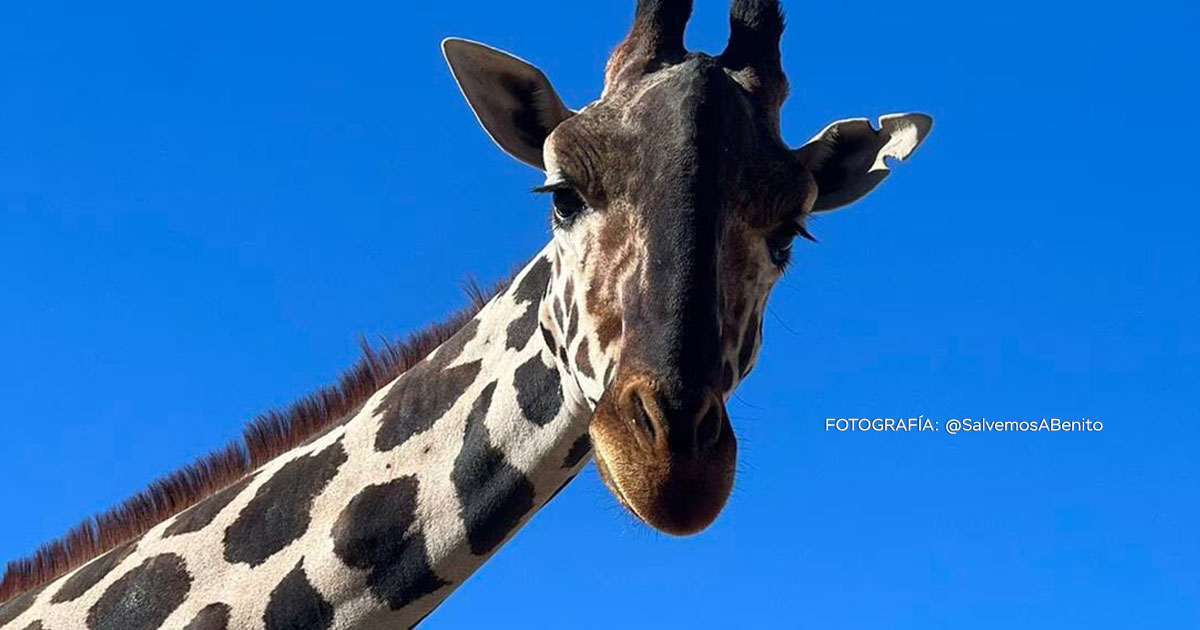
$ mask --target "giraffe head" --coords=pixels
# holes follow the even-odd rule
[[[593,408],[589,429],[600,474],[617,499],[636,516],[660,531],[680,535],[698,532],[717,518],[733,486],[737,444],[724,403],[752,367],[761,341],[761,323],[768,294],[791,260],[793,239],[809,236],[804,223],[814,213],[840,208],[867,194],[890,173],[884,158],[906,159],[930,130],[932,120],[921,114],[884,116],[877,130],[863,118],[833,123],[800,149],[788,148],[779,134],[779,110],[788,92],[779,47],[784,22],[777,0],[733,0],[729,44],[718,57],[686,51],[683,41],[691,0],[639,0],[632,29],[608,61],[602,97],[578,111],[568,110],[540,70],[501,51],[463,40],[446,40],[444,50],[454,75],[484,128],[503,150],[546,173],[545,183],[537,189],[553,198],[554,269],[539,311],[544,337],[583,404]]]

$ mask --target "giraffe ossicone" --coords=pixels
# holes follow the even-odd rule
[[[874,189],[890,172],[887,159],[905,160],[926,137],[933,121],[920,113],[838,121],[796,150],[779,136],[779,111],[788,91],[779,46],[784,24],[777,0],[733,0],[729,44],[719,56],[690,52],[682,44],[691,0],[639,0],[632,29],[607,62],[602,97],[575,112],[562,102],[543,73],[523,60],[475,42],[449,38],[442,45],[451,70],[481,125],[502,150],[546,173],[537,191],[551,197],[553,240],[472,316],[441,325],[382,357],[370,354],[341,388],[307,401],[284,422],[273,419],[248,433],[247,445],[213,457],[202,470],[144,501],[151,523],[116,516],[29,561],[12,564],[0,589],[0,630],[407,628],[423,619],[580,471],[591,453],[612,495],[638,519],[668,534],[688,535],[708,527],[721,512],[733,485],[738,446],[724,403],[756,363],[768,293],[794,257],[792,243],[812,214],[848,205]]]

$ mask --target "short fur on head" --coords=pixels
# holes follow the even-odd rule
[[[737,448],[724,403],[755,363],[767,296],[789,262],[794,237],[809,237],[804,222],[812,213],[846,206],[872,190],[890,173],[886,158],[906,159],[927,136],[933,121],[923,114],[884,115],[877,130],[863,118],[835,122],[799,149],[789,149],[779,134],[779,111],[789,91],[779,52],[785,22],[778,0],[733,0],[729,44],[718,57],[687,51],[683,44],[691,0],[639,0],[628,36],[616,48],[607,64],[602,98],[575,112],[565,106],[541,71],[513,56],[474,42],[450,38],[442,44],[450,67],[482,125],[502,149],[547,174],[539,190],[554,196],[555,272],[539,313],[543,333],[581,399],[593,408],[590,430],[599,471],[617,499],[641,520],[664,532],[683,535],[701,531],[718,516],[732,488]]]

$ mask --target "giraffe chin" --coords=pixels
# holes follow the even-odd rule
[[[662,442],[650,444],[636,436],[632,421],[623,418],[603,397],[596,409],[589,426],[597,469],[606,486],[622,506],[639,520],[658,531],[674,536],[688,536],[701,532],[714,522],[724,507],[731,492],[735,475],[737,443],[728,419],[724,418],[720,436],[704,455],[692,457],[672,453]]]

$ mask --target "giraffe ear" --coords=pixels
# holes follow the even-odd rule
[[[932,127],[932,118],[924,114],[911,113],[886,115],[879,119],[880,129],[875,130],[866,118],[837,121],[831,124],[795,153],[815,178],[818,186],[818,196],[813,211],[833,210],[857,201],[871,191],[891,173],[886,158],[905,161],[926,137]]]
[[[543,73],[534,66],[505,52],[468,40],[450,38],[442,42],[443,53],[460,88],[479,121],[491,138],[506,152],[521,161],[543,170],[543,145],[546,138],[560,123],[574,115],[563,103]]]

